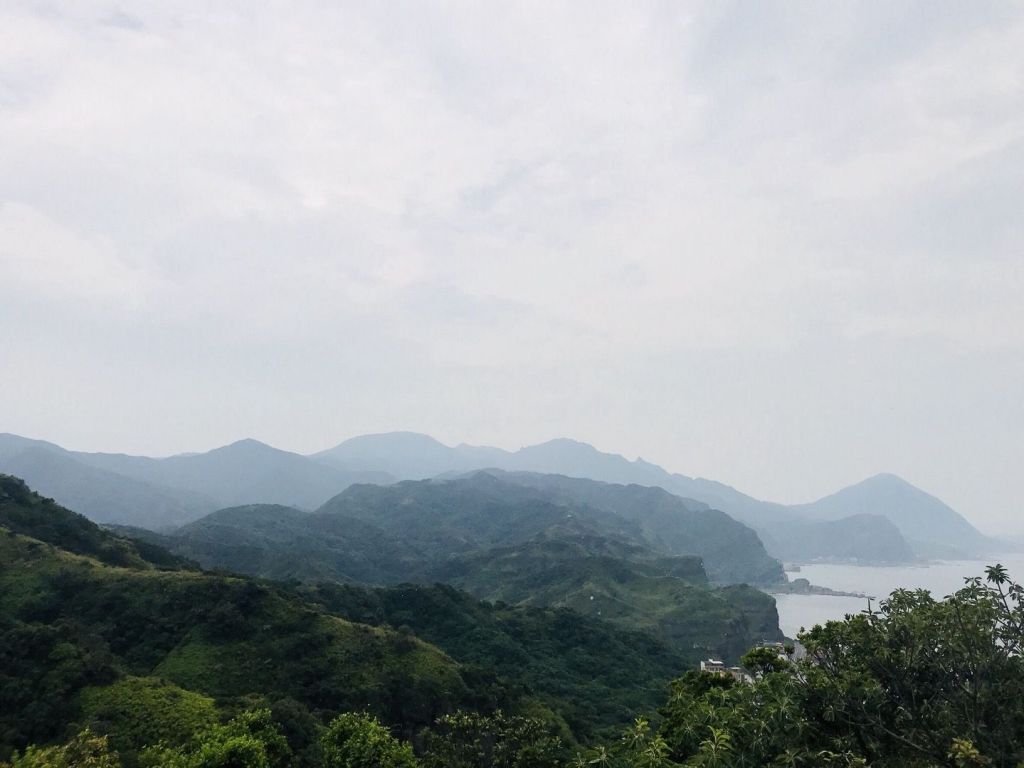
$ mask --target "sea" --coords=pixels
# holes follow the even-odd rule
[[[814,564],[802,565],[799,572],[789,572],[790,578],[804,577],[814,585],[850,592],[859,592],[874,598],[873,605],[898,588],[916,589],[921,588],[929,590],[936,599],[946,596],[963,586],[965,577],[984,576],[986,566],[998,563],[1008,568],[1010,579],[1024,584],[1024,553],[1014,553],[1001,556],[993,556],[984,560],[940,561],[916,565],[872,566],[833,564]],[[782,630],[787,637],[794,638],[801,629],[863,611],[868,608],[868,600],[863,598],[820,595],[803,595],[787,594],[775,596]]]

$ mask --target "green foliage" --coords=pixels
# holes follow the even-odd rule
[[[495,671],[500,677],[493,682],[495,696],[475,702],[477,707],[486,710],[498,705],[500,698],[516,699],[521,693],[536,697],[566,721],[576,740],[591,741],[603,733],[614,733],[633,718],[636,712],[653,709],[662,700],[670,679],[692,661],[645,633],[615,627],[595,617],[582,616],[570,610],[482,603],[467,594],[445,585],[423,586],[409,585],[373,590],[341,585],[323,584],[299,589],[299,593],[324,605],[326,609],[357,622],[408,627],[415,635],[437,645],[451,657],[476,669],[474,690],[484,692]]]
[[[470,712],[460,712],[442,717],[423,737],[425,755],[423,763],[426,768],[556,768],[561,764],[564,748],[561,740],[552,730],[551,725],[538,719],[506,715],[500,711],[491,716]]]
[[[0,526],[14,532],[34,538],[73,553],[89,556],[109,565],[138,568],[159,567],[180,568],[186,562],[159,547],[149,544],[138,546],[133,541],[113,536],[83,516],[59,506],[51,499],[45,498],[31,491],[22,480],[0,473]]]
[[[769,765],[792,744],[800,742],[806,725],[797,691],[798,681],[788,674],[770,673],[754,685],[738,684],[718,685],[709,680],[710,675],[688,675],[675,683],[668,702],[661,711],[663,718],[661,729],[673,760],[698,765]]]
[[[121,752],[134,751],[159,743],[177,746],[189,744],[193,739],[214,728],[219,720],[217,710],[211,698],[181,688],[164,680],[128,676],[108,686],[87,688],[80,694],[81,716],[94,730],[110,734],[112,746]]]
[[[801,638],[817,663],[806,671],[810,710],[828,724],[826,732],[856,745],[872,764],[942,764],[954,749],[954,743],[967,744],[1000,766],[1024,760],[1024,660],[1021,655],[1024,638],[1024,589],[1009,580],[1003,567],[989,567],[986,580],[972,578],[960,591],[940,602],[924,591],[897,590],[877,610],[811,630]]]
[[[86,728],[66,745],[40,748],[30,746],[23,755],[14,755],[11,768],[121,768],[121,763],[117,753],[109,750],[106,737],[95,735]]]
[[[106,686],[122,675],[163,678],[197,694],[228,700],[256,693],[275,699],[289,698],[326,715],[365,708],[408,733],[428,725],[444,713],[479,702],[496,702],[491,681],[463,668],[429,644],[387,629],[354,625],[281,590],[248,580],[184,571],[112,568],[0,529],[0,759],[32,743],[48,743],[62,736],[67,725],[95,715],[105,720],[113,711],[98,693],[76,696],[82,689]],[[129,725],[126,744],[137,744],[135,725]]]
[[[752,649],[741,657],[741,667],[753,673],[763,675],[788,669],[791,662],[781,654],[776,648],[759,646]]]
[[[668,743],[661,734],[653,731],[648,720],[643,717],[638,717],[630,728],[625,731],[619,740],[611,745],[602,745],[577,755],[572,764],[574,768],[583,768],[591,766],[602,768],[671,768],[678,765],[670,760]]]
[[[815,628],[800,637],[811,657],[795,666],[756,650],[746,659],[764,675],[753,685],[716,685],[704,676],[688,674],[675,683],[660,726],[672,759],[685,765],[752,766],[872,766],[876,768],[930,768],[934,766],[1016,766],[1024,760],[1024,591],[998,566],[988,569],[987,580],[972,579],[954,595],[938,601],[925,592],[896,591],[877,610]]]
[[[141,762],[143,768],[288,768],[292,761],[292,753],[285,738],[276,728],[269,710],[249,710],[241,713],[225,725],[212,728],[198,735],[189,746],[174,748],[159,744],[143,752]]]
[[[320,723],[303,704],[291,698],[283,698],[273,702],[271,706],[271,717],[276,728],[286,740],[300,766],[313,766],[319,762],[319,747],[318,742],[321,729]]]
[[[109,683],[116,675],[116,661],[103,643],[94,637],[82,634],[76,625],[64,622],[47,625],[23,622],[7,616],[0,616],[0,760],[14,748],[23,748],[30,743],[45,743],[62,734],[64,726],[76,717],[75,693],[86,686]],[[0,529],[0,563],[6,552]]]
[[[418,764],[409,745],[398,741],[375,717],[360,713],[346,713],[335,718],[328,726],[321,740],[322,768],[417,768]]]

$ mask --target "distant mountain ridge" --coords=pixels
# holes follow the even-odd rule
[[[795,505],[792,508],[814,519],[834,521],[852,516],[882,514],[900,530],[912,548],[923,556],[946,556],[957,549],[968,552],[984,552],[992,547],[992,542],[958,513],[940,500],[892,474],[879,474],[809,504]]]
[[[307,457],[249,439],[206,452],[158,459],[125,455],[68,451],[51,443],[0,433],[0,469],[26,478],[35,488],[101,522],[169,530],[220,508],[267,503],[313,510],[353,483],[387,484],[394,481],[463,474],[482,469],[549,474],[661,488],[677,496],[702,502],[755,529],[777,556],[800,561],[819,559],[850,559],[891,562],[897,557],[979,557],[1000,547],[942,501],[892,475],[879,475],[811,503],[790,506],[756,499],[722,483],[669,472],[655,464],[597,450],[588,444],[562,438],[513,451],[471,445],[448,446],[426,435],[408,432],[361,435]],[[855,543],[834,533],[842,528],[825,524],[862,514]],[[889,553],[880,558],[875,549]]]
[[[394,478],[377,470],[349,472],[248,438],[204,453],[155,458],[117,454],[69,451],[52,443],[0,433],[0,470],[23,478],[35,488],[96,521],[164,530],[177,527],[220,508],[257,503],[279,504],[313,509],[355,482],[388,483]]]
[[[786,541],[785,551],[796,559],[847,559],[876,560],[869,551],[874,542],[885,542],[890,555],[879,559],[887,561],[899,551],[909,552],[911,557],[945,557],[983,555],[999,547],[948,505],[894,475],[879,475],[809,504],[787,505],[759,500],[717,481],[676,474],[641,459],[631,461],[618,454],[604,453],[585,443],[561,438],[515,451],[463,445],[450,447],[424,435],[403,432],[361,436],[311,456],[316,460],[351,469],[366,468],[367,456],[380,468],[402,479],[435,475],[446,459],[451,473],[491,467],[504,470],[566,475],[617,483],[660,487],[678,496],[703,502],[756,529],[767,542]],[[835,540],[830,548],[828,531],[836,527],[815,525],[819,521],[834,521],[854,515],[868,515],[859,520],[862,546],[851,551],[848,540]],[[380,463],[380,457],[387,457],[390,445],[401,446],[402,463]],[[799,546],[801,534],[812,533],[816,546],[804,552]],[[415,450],[419,445],[430,462],[415,463]],[[892,544],[893,528],[881,522],[882,518],[892,524],[903,541]]]

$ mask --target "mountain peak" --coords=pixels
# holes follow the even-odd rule
[[[605,454],[590,444],[570,438],[563,437],[559,437],[540,443],[522,448],[519,452],[538,452],[553,451],[571,453],[578,455],[585,454],[589,456],[603,455],[611,455]]]
[[[237,452],[256,453],[279,452],[280,450],[268,444],[252,438],[245,438],[214,449],[208,453],[223,452]]]
[[[411,431],[392,431],[394,432],[375,433],[356,436],[345,440],[332,448],[321,453],[328,453],[356,449],[394,449],[398,448],[407,449],[436,449],[449,450],[447,446],[429,435]]]
[[[895,474],[886,472],[882,472],[868,477],[855,485],[897,486],[903,486],[917,489],[909,482],[903,478]]]
[[[831,496],[851,495],[861,495],[914,496],[931,499],[940,504],[942,502],[896,474],[883,472],[873,475],[833,493]]]

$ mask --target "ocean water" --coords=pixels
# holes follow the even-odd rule
[[[901,566],[867,566],[816,564],[802,566],[800,573],[789,573],[790,577],[805,577],[813,584],[838,590],[861,592],[877,599],[885,597],[898,588],[927,589],[937,598],[950,594],[962,586],[965,578],[984,575],[984,567],[998,562],[1007,567],[1011,578],[1024,583],[1024,553],[1014,553],[982,560],[936,562],[925,565]],[[794,637],[800,629],[865,610],[868,606],[867,599],[816,595],[776,595],[781,628],[787,636]]]

